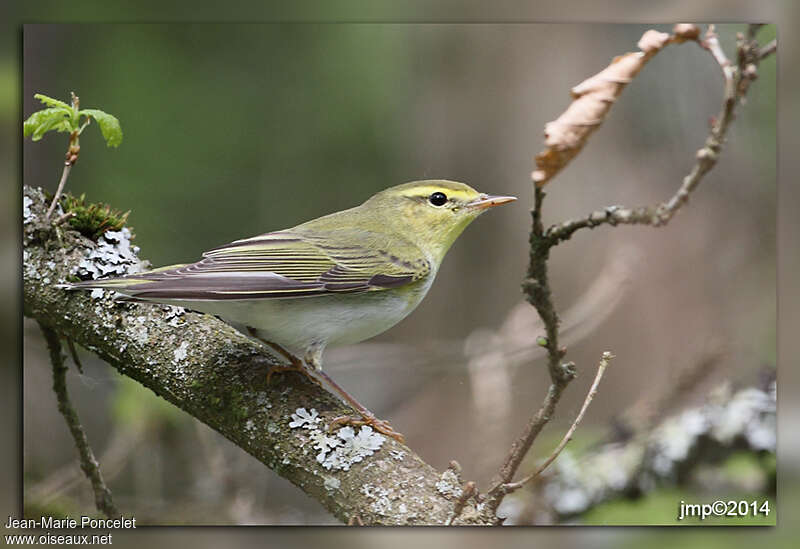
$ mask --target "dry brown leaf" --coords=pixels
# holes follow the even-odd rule
[[[545,144],[547,148],[535,157],[537,169],[533,172],[532,177],[537,186],[542,186],[569,163],[580,151],[593,131],[600,126],[614,102],[628,83],[636,76],[650,58],[672,42],[679,43],[688,40],[696,40],[700,31],[695,25],[681,24],[675,26],[673,35],[650,29],[643,34],[637,45],[641,51],[627,53],[614,59],[609,66],[572,88],[571,93],[574,99],[563,114],[545,125]]]

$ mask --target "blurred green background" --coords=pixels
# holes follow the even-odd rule
[[[457,458],[468,477],[485,484],[547,385],[543,360],[494,361],[511,383],[488,386],[468,366],[463,343],[502,326],[521,299],[519,288],[527,262],[532,156],[540,150],[542,128],[569,104],[568,89],[605,66],[612,57],[632,49],[646,25],[419,24],[110,24],[106,25],[26,25],[23,34],[23,115],[40,108],[32,94],[39,92],[66,100],[75,90],[83,107],[103,109],[119,117],[126,136],[119,150],[106,149],[96,127],[83,133],[81,158],[68,181],[69,191],[128,210],[143,255],[156,265],[194,260],[204,250],[238,238],[284,227],[357,204],[386,186],[420,178],[460,179],[486,192],[517,194],[522,200],[477,221],[453,247],[428,298],[409,319],[373,341],[328,356],[329,372],[381,416],[391,419],[421,456],[438,468]],[[582,234],[553,252],[551,276],[557,305],[564,310],[586,302],[585,293],[602,273],[623,261],[627,276],[618,276],[600,296],[613,307],[589,309],[570,326],[581,332],[569,349],[581,372],[535,453],[545,456],[569,425],[585,395],[599,352],[611,348],[618,358],[578,435],[592,441],[604,433],[610,420],[671,383],[718,340],[728,349],[724,368],[685,399],[694,402],[722,378],[748,385],[764,366],[775,368],[775,267],[776,149],[775,60],[768,60],[733,128],[720,162],[669,228],[605,228]],[[167,524],[329,523],[324,510],[223,439],[84,354],[87,375],[70,374],[70,386],[96,451],[117,467],[109,482],[119,505],[147,522]],[[692,44],[672,47],[655,58],[627,90],[585,150],[548,188],[545,221],[555,222],[613,204],[638,205],[669,197],[689,168],[721,100],[721,76],[711,57]],[[58,498],[34,497],[75,471],[72,444],[56,410],[43,345],[35,326],[25,323],[24,450],[26,501],[31,510],[92,510],[89,489],[81,480],[58,490]],[[23,144],[23,182],[55,190],[67,137],[49,134],[42,142]],[[670,493],[662,505],[641,505],[638,523],[662,522],[679,495]],[[486,425],[480,395],[488,393],[499,422]],[[744,26],[721,26],[723,45],[732,53],[734,34]],[[592,522],[615,522],[617,509]],[[768,27],[759,36],[765,43],[776,31]]]

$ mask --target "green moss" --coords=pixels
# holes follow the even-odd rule
[[[87,237],[96,240],[108,230],[118,231],[126,224],[130,211],[124,212],[117,210],[106,204],[97,203],[93,204],[87,204],[84,193],[79,198],[69,193],[65,193],[59,201],[65,213],[71,213],[75,214],[68,221],[69,226]]]

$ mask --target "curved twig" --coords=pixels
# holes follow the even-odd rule
[[[105,483],[98,464],[76,411],[70,401],[66,385],[66,367],[59,336],[54,330],[39,322],[40,327],[47,343],[53,370],[53,389],[57,396],[58,402],[58,408],[66,421],[79,453],[81,468],[92,485],[97,509],[102,512],[109,518],[117,518],[121,516],[113,502],[112,495]]]
[[[615,58],[610,66],[572,89],[574,101],[557,120],[548,124],[545,132],[547,148],[536,157],[537,169],[533,172],[534,192],[529,266],[523,289],[529,302],[535,307],[544,324],[546,336],[541,342],[548,352],[548,365],[552,382],[540,407],[528,422],[522,433],[514,442],[487,495],[485,515],[499,523],[495,513],[506,492],[504,487],[510,483],[534,441],[551,417],[564,390],[575,375],[574,363],[560,363],[567,351],[558,344],[559,318],[553,302],[548,279],[548,261],[551,248],[569,238],[579,229],[604,224],[645,224],[655,226],[664,226],[687,201],[706,173],[715,166],[736,106],[745,95],[751,82],[757,78],[757,65],[762,57],[754,38],[757,27],[750,26],[747,39],[740,34],[737,45],[737,67],[731,64],[719,44],[713,25],[709,27],[704,39],[700,41],[700,31],[696,25],[681,24],[674,26],[672,35],[651,30],[645,32],[639,42],[640,51]],[[719,116],[713,123],[703,148],[698,151],[696,163],[673,196],[662,204],[633,209],[611,206],[581,219],[566,222],[543,230],[542,205],[545,195],[542,187],[580,152],[591,134],[602,122],[622,90],[652,56],[668,44],[694,41],[711,53],[723,72],[724,82],[723,105]]]
[[[548,458],[532,473],[517,482],[511,483],[507,483],[501,486],[501,490],[506,494],[513,492],[530,482],[540,475],[558,456],[566,446],[571,439],[575,431],[582,420],[590,404],[596,395],[601,380],[610,362],[614,357],[610,352],[604,352],[599,363],[596,376],[585,399],[581,409],[570,427],[558,445]]]

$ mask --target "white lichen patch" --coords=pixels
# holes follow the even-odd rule
[[[168,325],[173,327],[177,327],[180,322],[180,318],[186,313],[186,309],[182,307],[169,305],[163,305],[162,309],[164,312],[164,318]]]
[[[366,483],[360,488],[360,492],[368,498],[374,500],[370,504],[370,510],[377,514],[385,516],[390,514],[392,509],[392,504],[389,497],[390,493],[388,489]]]
[[[657,444],[658,450],[654,457],[653,466],[657,473],[666,476],[674,469],[675,464],[687,458],[694,446],[698,436],[706,432],[709,428],[708,419],[701,410],[688,410],[672,421],[665,422],[658,431]]]
[[[641,441],[607,443],[601,450],[578,459],[565,450],[551,466],[543,494],[545,503],[562,516],[577,514],[615,495],[633,489],[646,492],[658,486],[659,479],[673,478],[682,465],[693,458],[697,450],[710,440],[724,447],[743,442],[753,451],[775,451],[776,443],[775,411],[776,405],[774,385],[767,390],[747,388],[732,394],[730,387],[723,386],[715,391],[707,404],[686,410],[664,420]]]
[[[374,432],[370,426],[362,426],[357,433],[352,427],[347,426],[340,429],[333,435],[329,433],[317,411],[313,408],[309,411],[304,408],[298,408],[291,416],[289,427],[293,429],[302,429],[307,431],[308,438],[302,437],[301,448],[309,441],[318,452],[316,459],[325,469],[348,471],[353,464],[360,462],[380,449],[386,439],[383,435]]]
[[[453,497],[459,496],[461,492],[461,488],[459,484],[459,480],[456,474],[453,470],[449,469],[443,472],[435,486],[438,492],[444,496]]]
[[[127,226],[118,231],[107,231],[99,238],[96,246],[86,251],[86,255],[75,268],[74,273],[83,278],[89,277],[95,279],[110,276],[120,276],[141,271],[144,265],[137,256],[139,248],[131,245],[131,233]]]
[[[256,427],[254,419],[248,419],[245,423],[245,430],[248,434],[248,435],[251,440],[255,439],[256,435]]]
[[[173,353],[174,358],[173,359],[173,363],[177,364],[184,360],[187,356],[187,351],[189,346],[188,342],[184,341]]]
[[[93,299],[100,299],[104,297],[105,291],[100,288],[96,288],[98,289],[93,289],[90,293],[90,297]]]
[[[33,200],[27,196],[23,196],[23,223],[26,224],[30,223],[36,219],[36,215],[31,212],[30,207],[33,203]]]
[[[712,432],[714,438],[724,444],[730,443],[735,437],[743,435],[747,438],[750,431],[758,427],[760,416],[765,413],[774,414],[776,406],[773,397],[769,393],[753,388],[739,391],[725,406],[713,410],[718,418]],[[774,440],[765,444],[759,440],[757,449],[774,449],[775,444]]]
[[[399,450],[391,450],[390,452],[390,456],[394,459],[398,461],[403,461],[405,454],[406,456],[406,452]]]
[[[149,338],[148,330],[145,322],[147,318],[140,316],[135,318],[136,324],[131,324],[127,331],[130,337],[139,344],[144,344],[148,342]]]
[[[339,479],[335,477],[331,476],[325,476],[323,485],[326,490],[330,492],[337,491],[340,487],[341,483]]]
[[[317,461],[321,463],[325,460],[327,453],[339,445],[341,441],[335,435],[331,435],[316,429],[310,432],[310,436],[314,449],[321,451],[317,456]]]
[[[348,471],[353,464],[361,462],[366,457],[378,450],[386,440],[384,436],[373,432],[371,426],[362,426],[357,434],[351,427],[343,427],[337,433],[337,437],[343,441],[337,446],[320,462],[320,456],[316,459],[327,469],[341,470]]]
[[[322,422],[322,418],[318,417],[318,413],[313,407],[309,412],[303,407],[297,409],[291,416],[292,420],[289,424],[289,428],[296,428],[315,429],[318,423]]]

